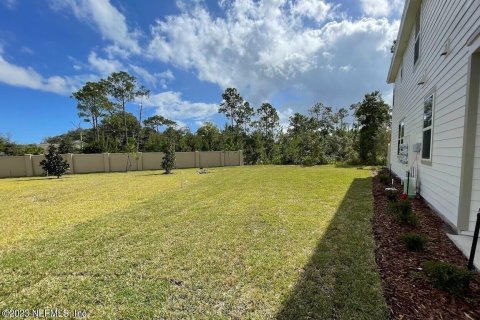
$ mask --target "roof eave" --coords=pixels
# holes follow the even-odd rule
[[[417,13],[420,8],[422,0],[406,0],[405,6],[403,11],[402,18],[399,30],[397,37],[397,41],[394,53],[391,62],[387,78],[387,83],[394,83],[401,64],[403,55],[408,45],[409,37],[415,23],[415,18]]]

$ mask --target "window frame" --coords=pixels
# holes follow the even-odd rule
[[[432,160],[433,146],[434,121],[435,107],[435,92],[430,92],[423,100],[422,134],[422,140],[421,159],[422,163],[427,164],[431,164]],[[430,131],[430,142],[429,157],[424,159],[424,147],[425,149],[424,136],[426,131]],[[425,114],[426,116],[425,110],[426,102],[431,98],[431,117],[429,126],[425,127]]]
[[[405,134],[405,118],[402,118],[399,122],[398,128],[397,143],[397,156],[401,155],[400,154],[400,145],[404,144]]]
[[[422,13],[421,6],[420,7],[419,11],[415,19],[415,23],[414,44],[414,51],[413,56],[414,54],[413,60],[413,64],[415,68],[416,64],[417,66],[420,59],[420,55],[421,47],[420,49],[421,43],[421,11]]]

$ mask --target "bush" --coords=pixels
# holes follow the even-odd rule
[[[389,185],[389,176],[386,174],[382,173],[380,174],[379,175],[379,181],[385,185]]]
[[[68,162],[64,160],[60,155],[56,146],[51,143],[48,148],[48,152],[45,155],[45,159],[40,162],[40,166],[41,165],[46,175],[52,175],[58,178],[67,172],[69,168]]]
[[[396,204],[398,218],[402,224],[407,224],[412,226],[416,226],[418,223],[418,219],[415,213],[413,213],[412,206],[411,202],[407,199],[408,200],[399,200]]]
[[[166,174],[170,174],[175,164],[175,148],[173,144],[170,144],[167,148],[165,152],[164,156],[162,160],[161,166],[165,171]]]
[[[101,142],[92,142],[84,146],[83,151],[83,153],[88,154],[96,154],[101,153],[104,151],[102,145],[99,143]]]
[[[424,263],[424,267],[427,275],[434,286],[455,295],[462,295],[468,286],[473,275],[472,273],[465,269],[451,264],[439,261],[428,261]]]
[[[406,246],[408,250],[413,251],[423,251],[428,240],[429,239],[425,236],[414,233],[406,233],[401,236],[400,239]]]
[[[386,189],[385,192],[385,194],[388,200],[392,202],[394,202],[398,200],[398,191],[395,189]]]
[[[302,166],[306,167],[310,167],[315,165],[316,164],[315,161],[312,156],[306,156],[302,158],[301,162]]]

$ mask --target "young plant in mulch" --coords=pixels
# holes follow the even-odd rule
[[[425,271],[428,277],[434,286],[450,293],[457,296],[462,296],[465,292],[468,287],[473,276],[473,273],[464,268],[448,263],[440,261],[428,261],[424,263]]]
[[[387,198],[390,202],[396,202],[398,199],[398,191],[396,189],[392,188],[388,188],[385,190],[385,194]]]
[[[412,226],[417,226],[418,224],[418,217],[413,211],[411,202],[405,194],[401,194],[399,199],[395,204],[397,217],[400,222],[400,223],[405,224]]]
[[[380,173],[379,176],[379,180],[382,184],[386,185],[389,185],[389,178],[388,174],[384,173]]]
[[[69,165],[67,161],[63,160],[62,156],[60,155],[56,146],[52,144],[48,145],[48,151],[45,155],[45,159],[40,162],[40,164],[44,171],[47,176],[51,175],[59,178],[67,172],[69,168]]]
[[[412,233],[408,233],[401,235],[400,240],[404,243],[408,250],[413,251],[423,251],[428,240],[426,236],[418,234],[411,232]]]

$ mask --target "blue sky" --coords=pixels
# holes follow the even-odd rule
[[[316,102],[320,101],[335,108],[344,107],[361,100],[365,92],[380,90],[387,102],[391,102],[391,88],[385,82],[391,55],[389,49],[397,34],[403,4],[403,0],[361,0],[357,1],[291,0],[143,1],[111,0],[0,0],[0,133],[20,143],[36,143],[46,137],[64,132],[79,123],[75,101],[69,95],[87,81],[101,79],[113,71],[126,70],[152,91],[145,115],[161,114],[195,130],[203,121],[212,121],[223,127],[225,119],[216,112],[223,90],[230,85],[238,88],[244,98],[256,107],[265,101],[271,102],[279,111],[282,124],[286,124],[290,115],[295,112],[304,112]],[[131,103],[127,109],[135,113],[138,105]]]

